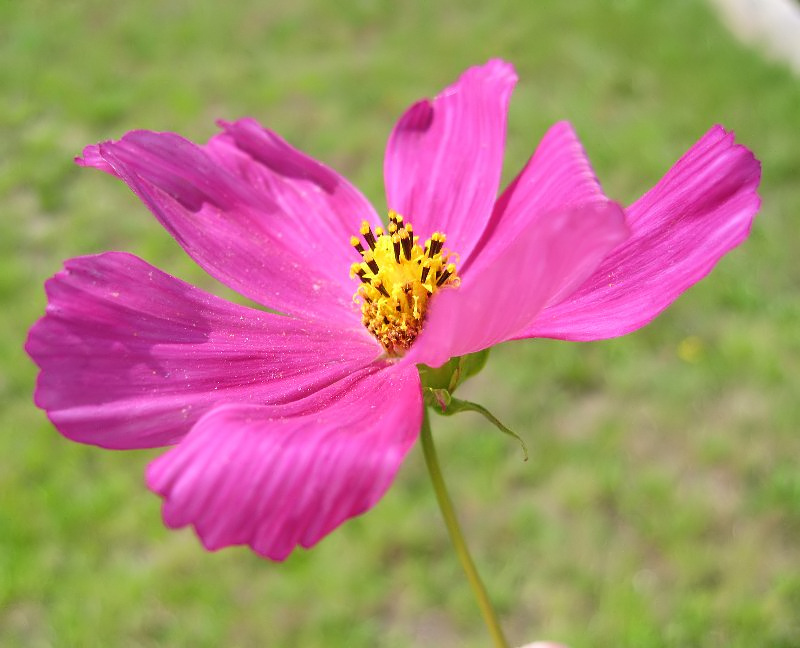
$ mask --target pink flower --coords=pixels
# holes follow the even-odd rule
[[[229,303],[166,274],[131,254],[112,252],[70,260],[46,285],[49,303],[45,316],[32,328],[26,348],[41,369],[34,401],[69,439],[115,449],[175,446],[147,467],[147,485],[164,498],[163,518],[170,527],[193,525],[207,549],[245,543],[260,554],[280,561],[298,545],[309,547],[350,517],[361,514],[380,500],[419,433],[423,408],[418,362],[433,366],[509,339],[534,337],[592,341],[625,334],[646,324],[746,237],[758,207],[759,163],[720,126],[710,129],[654,188],[625,210],[604,196],[570,124],[552,126],[521,173],[497,199],[505,135],[507,106],[517,76],[506,62],[492,61],[469,70],[433,100],[418,101],[401,118],[388,141],[384,169],[388,206],[399,215],[384,231],[373,207],[343,178],[248,118],[228,124],[204,146],[170,133],[131,131],[120,140],[87,147],[78,163],[103,170],[124,180],[196,262],[224,284],[281,315]]]

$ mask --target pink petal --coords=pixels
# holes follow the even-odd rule
[[[213,276],[240,293],[271,308],[298,316],[343,322],[359,317],[352,304],[353,286],[349,278],[349,266],[356,256],[348,242],[364,218],[375,224],[377,217],[365,199],[340,176],[299,152],[251,119],[225,125],[225,132],[203,148],[174,134],[133,131],[120,140],[86,148],[80,164],[110,171],[125,181],[192,257]]]
[[[591,277],[569,298],[546,309],[519,337],[548,337],[573,340],[597,340],[623,335],[648,323],[684,291],[707,274],[721,257],[745,239],[761,202],[756,192],[760,177],[760,165],[749,150],[734,143],[734,135],[717,125],[695,144],[675,165],[658,184],[627,210],[632,237],[613,250]]]
[[[295,250],[307,266],[318,265],[331,279],[341,281],[349,298],[355,293],[354,284],[349,278],[350,265],[360,259],[349,243],[351,236],[357,234],[362,221],[367,220],[374,227],[382,223],[373,208],[361,193],[335,172],[294,148],[276,134],[264,128],[253,119],[242,119],[232,123],[220,122],[224,132],[210,141],[206,149],[215,160],[269,200],[277,204],[279,217],[270,221],[270,228],[290,250]]]
[[[77,441],[113,448],[139,448],[165,445],[178,441],[204,413],[219,403],[234,402],[281,404],[301,400],[302,406],[310,411],[320,406],[315,392],[370,364],[382,350],[357,321],[350,329],[300,321],[229,303],[162,272],[133,256],[121,252],[67,260],[65,269],[46,283],[49,304],[46,315],[32,328],[25,348],[41,369],[35,400],[64,435]]]
[[[452,357],[475,352],[512,338],[532,321],[547,304],[572,291],[590,275],[609,251],[629,234],[622,209],[612,202],[595,202],[551,214],[537,220],[514,238],[508,237],[504,251],[488,263],[479,258],[457,288],[445,288],[434,296],[422,332],[412,348],[409,356],[413,361],[437,367]]]
[[[165,498],[163,514],[166,525],[175,528],[191,524],[209,550],[245,543],[258,553],[275,560],[284,560],[297,545],[309,548],[343,522],[370,509],[386,491],[402,461],[417,437],[423,415],[418,370],[408,363],[393,365],[360,381],[323,410],[311,415],[296,411],[293,405],[282,407],[235,405],[219,407],[202,418],[178,446],[150,464],[147,473],[147,486]]]
[[[542,139],[534,154],[519,174],[503,193],[495,205],[491,220],[469,264],[462,263],[459,270],[463,274],[468,272],[468,268],[478,257],[483,264],[489,259],[493,259],[506,244],[508,239],[531,225],[535,220],[548,214],[574,206],[607,201],[600,187],[582,146],[571,125],[567,122],[559,122],[551,127]]]
[[[491,214],[499,185],[505,139],[508,102],[517,78],[511,65],[494,59],[483,66],[468,69],[456,83],[446,89],[432,101],[424,100],[415,104],[401,117],[388,142],[384,166],[384,174],[389,208],[397,211],[410,221],[418,233],[428,236],[435,231],[446,232],[448,239],[448,247],[461,255],[462,260],[466,261],[485,228]]]

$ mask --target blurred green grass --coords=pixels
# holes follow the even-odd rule
[[[36,371],[21,349],[27,329],[45,308],[41,284],[68,257],[111,249],[129,250],[181,277],[230,296],[194,267],[120,182],[74,167],[70,160],[85,145],[137,128],[178,131],[197,141],[210,136],[214,119],[252,115],[344,173],[382,207],[382,146],[395,119],[410,102],[437,91],[470,65],[498,55],[513,61],[522,79],[511,106],[506,178],[521,166],[546,128],[560,118],[573,120],[608,194],[626,203],[648,188],[713,122],[732,128],[763,162],[763,210],[749,240],[651,326],[623,339],[585,345],[537,340],[500,347],[466,390],[525,436],[533,457],[523,464],[517,447],[470,415],[433,421],[445,469],[471,545],[514,642],[546,637],[577,646],[800,647],[800,444],[796,378],[800,365],[797,244],[800,81],[733,41],[703,3],[630,0],[561,3],[467,2],[410,3],[298,1],[292,5],[242,0],[224,5],[212,2],[64,3],[35,1],[0,3],[0,193],[4,214],[0,227],[0,359],[0,646],[485,646],[489,642],[445,535],[418,451],[413,452],[388,495],[374,511],[347,524],[311,552],[298,552],[283,564],[270,564],[239,548],[207,555],[190,532],[167,532],[160,523],[158,499],[147,492],[140,476],[152,452],[110,453],[63,440],[30,403]]]

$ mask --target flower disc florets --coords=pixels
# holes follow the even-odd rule
[[[401,355],[409,348],[420,331],[430,296],[443,286],[457,286],[459,281],[452,255],[443,249],[446,238],[441,232],[434,232],[423,247],[418,244],[419,237],[414,235],[412,225],[394,211],[390,211],[387,231],[379,227],[373,232],[366,220],[361,224],[360,233],[367,247],[358,236],[351,237],[351,244],[362,257],[362,261],[351,266],[351,277],[358,277],[362,283],[353,298],[361,305],[363,323],[383,346],[389,355]]]

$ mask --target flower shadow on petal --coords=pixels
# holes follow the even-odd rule
[[[361,327],[337,330],[232,304],[163,273],[134,256],[121,252],[73,259],[47,285],[49,301],[47,315],[32,328],[25,348],[41,369],[35,399],[65,437],[110,448],[135,448],[167,445],[178,441],[202,414],[218,402],[284,403],[301,399],[371,363],[381,353],[377,345]]]

